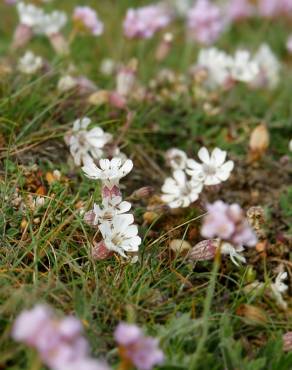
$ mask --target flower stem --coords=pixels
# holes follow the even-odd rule
[[[221,257],[221,249],[220,246],[217,250],[211,274],[210,281],[207,292],[204,304],[203,317],[203,321],[202,334],[199,340],[196,351],[193,356],[190,362],[190,369],[192,370],[198,368],[199,361],[202,354],[203,349],[208,336],[210,316],[211,305],[215,290],[217,275],[219,269]]]

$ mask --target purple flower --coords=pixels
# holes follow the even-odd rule
[[[255,245],[257,241],[257,239],[253,231],[244,216],[244,212],[238,204],[233,204],[229,205],[219,200],[212,204],[207,205],[208,214],[205,217],[201,231],[202,237],[211,238],[217,237],[237,247],[247,246],[251,247]]]
[[[129,38],[151,38],[154,34],[154,33],[167,26],[171,22],[171,17],[167,9],[159,5],[151,5],[135,9],[128,9],[123,25],[124,31],[125,36]]]
[[[151,370],[154,366],[162,363],[164,359],[163,352],[159,349],[158,344],[158,340],[154,338],[144,336],[144,335],[140,328],[135,325],[124,323],[120,323],[117,327],[114,335],[116,340],[120,347],[120,353],[124,360],[129,362],[140,370]]]
[[[99,36],[103,33],[104,25],[99,19],[96,12],[91,8],[87,6],[79,6],[75,8],[73,16],[73,20],[95,36]]]
[[[209,0],[198,0],[192,9],[191,8],[188,14],[187,21],[187,25],[190,37],[193,38],[200,43],[205,45],[209,45],[215,42],[219,37],[224,30],[226,25],[226,21],[219,7],[209,2]]]

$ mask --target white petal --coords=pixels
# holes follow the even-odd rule
[[[203,147],[199,150],[198,155],[199,159],[200,158],[203,163],[208,164],[209,164],[210,160],[209,152],[208,152],[207,148]]]
[[[217,167],[221,166],[224,162],[226,158],[227,152],[222,150],[218,148],[216,148],[212,151],[211,158],[211,162],[215,164],[216,168]]]

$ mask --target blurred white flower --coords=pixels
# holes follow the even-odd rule
[[[48,36],[55,34],[58,34],[65,25],[66,25],[67,21],[67,16],[65,12],[59,11],[53,11],[52,13],[44,14],[42,16],[39,23],[36,25],[35,32],[38,34],[44,34]]]
[[[186,168],[187,160],[188,159],[186,154],[185,152],[181,150],[176,148],[171,148],[173,149],[169,149],[166,153],[165,156],[167,164],[174,170],[183,170]]]
[[[101,73],[106,76],[111,76],[115,71],[116,67],[116,63],[113,59],[109,58],[106,58],[101,61],[100,70]]]
[[[260,47],[254,57],[255,62],[257,62],[259,66],[259,73],[256,79],[255,83],[261,86],[266,86],[272,89],[277,86],[279,82],[281,65],[279,61],[268,45],[264,43]]]
[[[68,134],[65,138],[66,143],[70,146],[70,152],[74,159],[75,164],[78,166],[85,164],[92,161],[92,159],[100,159],[104,154],[102,149],[106,144],[112,140],[112,135],[104,132],[102,128],[98,127],[95,127],[89,130],[88,127],[92,121],[86,117],[81,119],[76,120],[73,124],[73,128],[72,132]]]
[[[227,83],[230,78],[230,71],[233,62],[231,57],[223,51],[219,50],[214,47],[211,48],[203,49],[199,52],[197,64],[197,67],[206,69],[207,75],[206,86],[212,89],[219,87],[223,87]]]
[[[58,85],[57,87],[60,92],[67,92],[73,89],[78,85],[78,81],[73,77],[69,75],[67,75],[62,77],[61,77],[59,81],[58,80]]]
[[[285,310],[287,309],[287,302],[284,300],[282,295],[288,290],[288,286],[282,282],[284,281],[282,280],[286,280],[288,276],[287,272],[280,272],[277,276],[274,283],[271,284],[271,291],[274,298],[279,307]]]
[[[195,181],[193,180],[189,181],[184,171],[180,170],[173,171],[173,177],[166,178],[164,183],[162,187],[162,192],[164,193],[161,197],[162,201],[168,204],[170,208],[174,208],[187,207],[192,203],[197,200],[201,191],[203,186],[201,182]]]
[[[292,151],[292,138],[289,142],[289,150]]]
[[[41,22],[44,15],[44,14],[43,10],[39,8],[32,4],[27,4],[23,2],[18,2],[16,8],[17,6],[18,17],[19,15],[20,24],[28,26],[32,28],[38,26]]]
[[[237,50],[233,58],[233,61],[231,67],[231,76],[235,81],[239,81],[247,83],[252,82],[257,76],[260,70],[259,67],[258,63],[253,59],[252,58],[250,52],[246,50]]]
[[[245,249],[241,246],[236,246],[236,247],[231,244],[226,242],[222,242],[221,245],[220,250],[221,254],[225,255],[229,255],[230,258],[233,263],[237,266],[239,266],[238,260],[239,261],[243,263],[246,263],[246,258],[239,253]]]
[[[18,67],[19,71],[25,74],[33,74],[35,73],[42,68],[43,64],[43,60],[40,56],[36,56],[33,52],[29,51],[27,51],[19,60]]]
[[[116,215],[123,214],[127,212],[131,209],[131,203],[126,201],[122,201],[122,197],[120,196],[116,196],[112,197],[106,197],[102,199],[102,207],[99,206],[101,205],[94,204],[93,211],[94,216],[93,225],[97,225],[105,221],[111,221]],[[134,221],[134,217],[133,219],[132,223]]]
[[[202,162],[202,164],[197,162],[191,158],[187,162],[187,168],[186,172],[191,176],[194,181],[202,181],[206,185],[216,185],[228,179],[232,170],[234,166],[234,162],[230,160],[225,163],[227,152],[220,149],[216,148],[212,151],[211,156],[206,148],[202,147],[198,152],[198,156]]]
[[[141,243],[141,239],[138,235],[138,227],[132,224],[133,222],[133,216],[129,214],[125,214],[121,215],[117,215],[109,222],[105,222],[100,225],[99,229],[103,237],[104,242],[106,246],[109,250],[114,251],[120,254],[121,256],[126,257],[125,252],[137,252]]]
[[[127,175],[131,171],[133,167],[133,162],[128,158],[125,162],[120,158],[116,158],[110,159],[112,160],[106,159],[102,159],[98,162],[100,167],[98,167],[93,163],[86,163],[84,167],[82,167],[83,171],[88,178],[101,180],[104,184],[106,186],[110,189],[118,185],[120,179]]]

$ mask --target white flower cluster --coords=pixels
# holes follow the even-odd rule
[[[112,160],[106,159],[100,159],[98,168],[93,162],[89,162],[82,168],[86,176],[91,179],[101,180],[102,186],[102,206],[95,204],[93,209],[85,214],[85,219],[89,224],[98,228],[103,238],[103,239],[96,247],[93,253],[98,259],[103,254],[103,258],[115,251],[127,259],[125,252],[137,252],[142,239],[138,236],[138,227],[134,223],[134,218],[132,214],[128,213],[131,208],[131,203],[122,200],[119,184],[120,179],[127,175],[133,169],[133,163],[130,159],[123,160],[120,158],[113,158]],[[108,254],[104,252],[107,250]]]
[[[40,56],[36,56],[33,52],[29,51],[25,51],[27,52],[19,59],[18,68],[18,69],[21,73],[30,75],[35,73],[40,70],[43,66],[43,61],[41,57]]]
[[[99,127],[95,127],[91,129],[88,128],[91,122],[91,120],[87,117],[83,117],[85,118],[75,120],[73,124],[73,130],[67,133],[65,137],[65,142],[70,148],[70,152],[77,166],[88,163],[92,162],[94,159],[98,160],[104,156],[104,152],[103,150],[104,146],[112,140],[112,135],[103,131],[103,129]]]
[[[262,44],[254,56],[247,50],[237,50],[233,56],[229,55],[223,51],[213,47],[201,50],[198,57],[196,68],[205,69],[207,73],[206,86],[211,89],[215,89],[219,87],[224,87],[230,85],[230,83],[241,82],[253,85],[259,87],[263,87],[273,88],[277,86],[279,78],[280,64],[270,48],[267,44]]]
[[[202,163],[199,163],[193,159],[188,159],[186,153],[181,150],[173,148],[166,153],[166,159],[173,171],[173,176],[166,179],[162,187],[162,200],[172,208],[187,207],[192,203],[197,200],[204,186],[217,185],[228,179],[235,164],[230,160],[225,163],[227,152],[217,148],[214,149],[210,155],[208,151],[204,146],[198,151],[198,156]],[[188,174],[190,178],[187,177]]]
[[[40,8],[32,4],[27,4],[23,2],[19,2],[17,5],[17,9],[20,21],[20,23],[29,27],[32,28],[35,34],[42,34],[49,35],[57,33],[64,27],[67,22],[67,17],[66,13],[59,11],[54,11],[51,13],[46,13]]]

